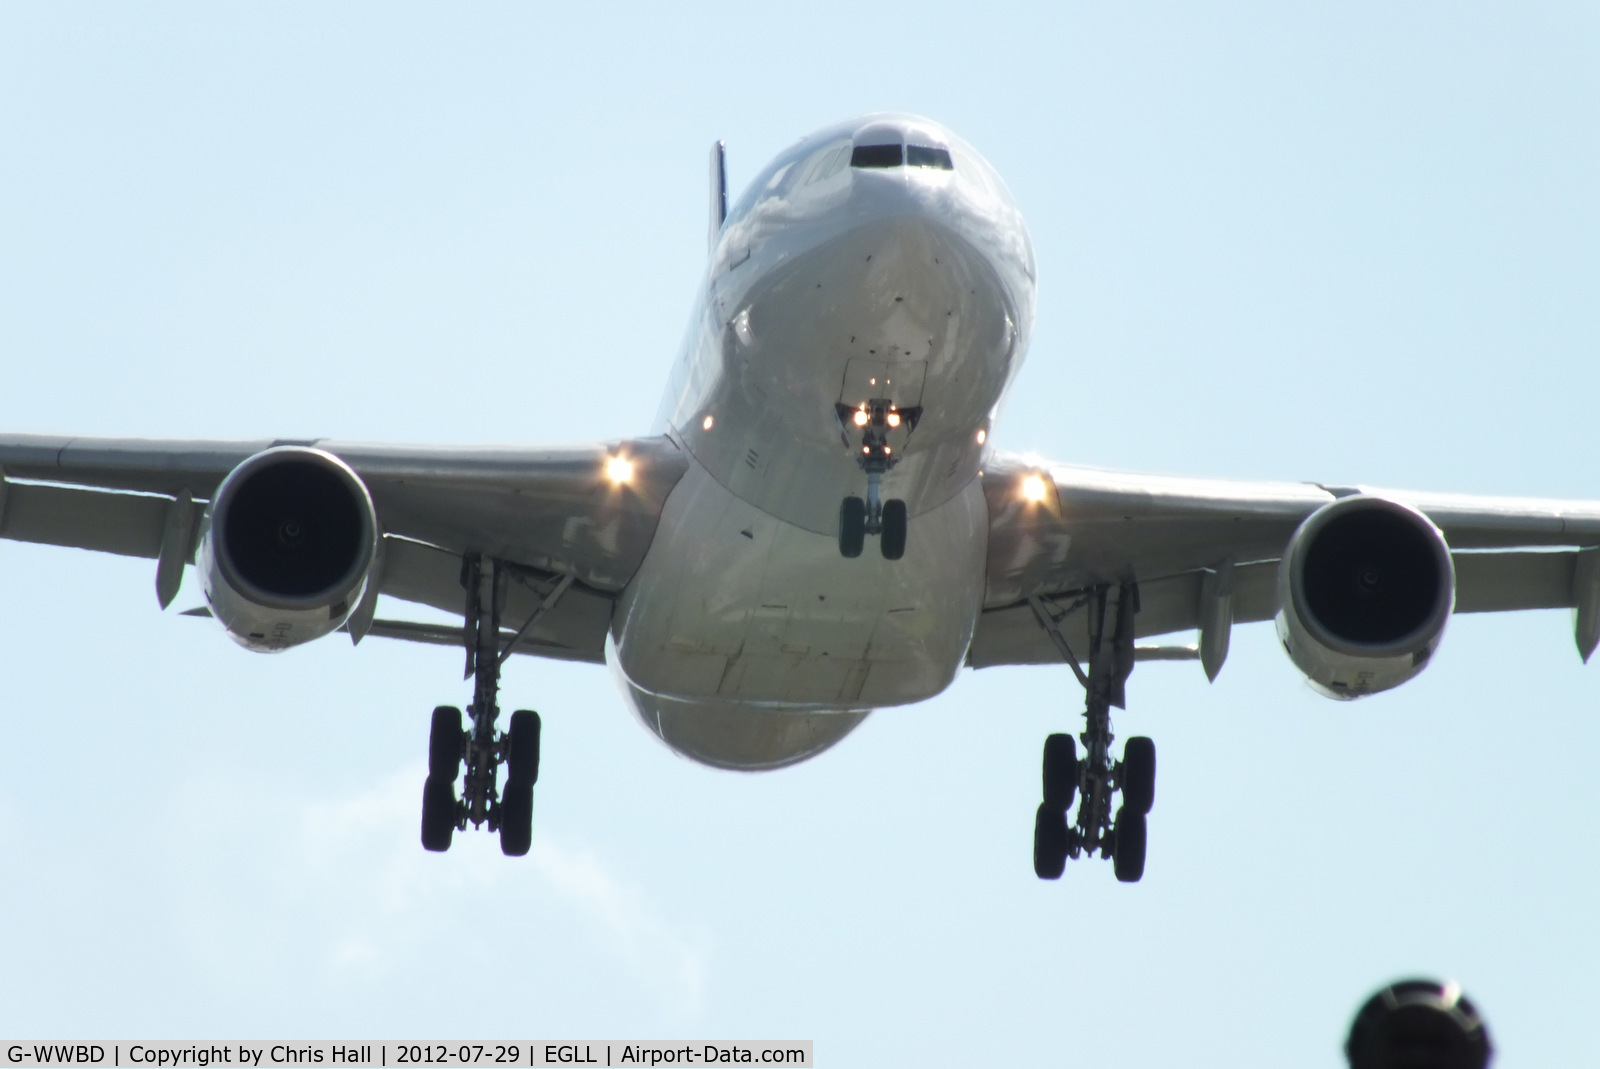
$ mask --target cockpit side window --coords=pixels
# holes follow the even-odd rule
[[[907,145],[906,150],[906,162],[908,166],[935,168],[945,170],[953,170],[952,158],[949,149],[916,145]]]
[[[831,178],[841,170],[845,157],[850,153],[850,144],[825,149],[819,153],[807,180],[807,184],[822,182]]]
[[[892,168],[901,166],[903,162],[903,147],[900,143],[888,144],[856,145],[853,150],[850,163],[853,168]]]

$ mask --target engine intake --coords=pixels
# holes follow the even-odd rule
[[[365,592],[377,547],[377,521],[369,492],[354,471],[332,454],[310,447],[288,446],[269,449],[246,460],[224,479],[208,510],[197,561],[212,612],[236,641],[262,653],[281,650],[332,632],[342,625]]]
[[[1327,504],[1308,517],[1292,537],[1279,569],[1277,627],[1289,656],[1317,690],[1335,698],[1353,698],[1389,689],[1414,677],[1426,666],[1443,634],[1454,606],[1455,576],[1449,548],[1441,532],[1427,517],[1407,504],[1360,493]]]

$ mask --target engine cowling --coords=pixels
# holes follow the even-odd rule
[[[321,637],[341,627],[365,593],[377,548],[378,526],[370,494],[354,470],[332,454],[310,447],[288,446],[271,448],[244,461],[224,479],[206,512],[196,563],[212,613],[231,637],[251,650],[273,653]]]
[[[1374,495],[1358,494],[1329,503],[1310,515],[1294,534],[1279,567],[1277,631],[1290,657],[1316,690],[1333,698],[1352,699],[1392,688],[1420,674],[1437,648],[1454,607],[1455,575],[1448,546],[1441,532],[1425,515],[1408,505]]]

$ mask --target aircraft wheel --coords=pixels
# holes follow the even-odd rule
[[[500,826],[499,830],[502,853],[508,856],[525,856],[531,847],[533,801],[533,788],[531,784],[519,785],[508,783],[500,805]]]
[[[842,556],[849,558],[859,557],[863,550],[866,531],[866,504],[863,498],[852,496],[843,499],[840,511],[839,534],[839,546]]]
[[[1128,739],[1124,748],[1121,773],[1123,800],[1126,806],[1142,814],[1148,814],[1153,806],[1156,768],[1156,754],[1153,741],[1149,737],[1135,736]]]
[[[1057,733],[1047,737],[1044,747],[1042,776],[1044,804],[1055,811],[1065,813],[1071,806],[1075,796],[1079,773],[1075,742],[1071,734]]]
[[[1114,826],[1113,864],[1116,877],[1120,882],[1138,882],[1144,871],[1147,838],[1147,828],[1144,814],[1125,806],[1119,809]]]
[[[539,715],[532,710],[518,710],[512,714],[508,735],[507,758],[507,779],[508,791],[512,785],[531,787],[536,783],[539,769],[541,722]]]
[[[884,558],[890,560],[898,560],[902,558],[906,549],[908,522],[907,506],[904,501],[899,499],[892,499],[884,503],[882,518],[882,530],[880,538],[880,547]]]
[[[449,849],[456,826],[457,808],[453,780],[437,779],[431,776],[425,781],[423,795],[421,837],[424,848],[431,851],[441,852]]]
[[[459,774],[462,751],[462,713],[457,707],[441,706],[433,710],[429,741],[429,777],[453,784]]]
[[[1059,879],[1063,872],[1067,856],[1069,839],[1065,813],[1051,808],[1046,804],[1041,804],[1037,809],[1034,836],[1034,867],[1036,875],[1042,879]]]

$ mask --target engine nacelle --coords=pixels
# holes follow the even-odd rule
[[[1279,567],[1277,629],[1289,656],[1317,690],[1333,698],[1350,699],[1393,688],[1419,674],[1437,648],[1454,607],[1455,575],[1449,548],[1441,532],[1424,514],[1405,504],[1360,493],[1331,502],[1310,515],[1294,534]]]
[[[234,640],[257,652],[275,652],[321,637],[341,627],[365,593],[377,548],[378,528],[371,496],[354,470],[332,454],[310,447],[288,446],[271,448],[244,461],[224,479],[207,510],[196,563],[212,613]]]

